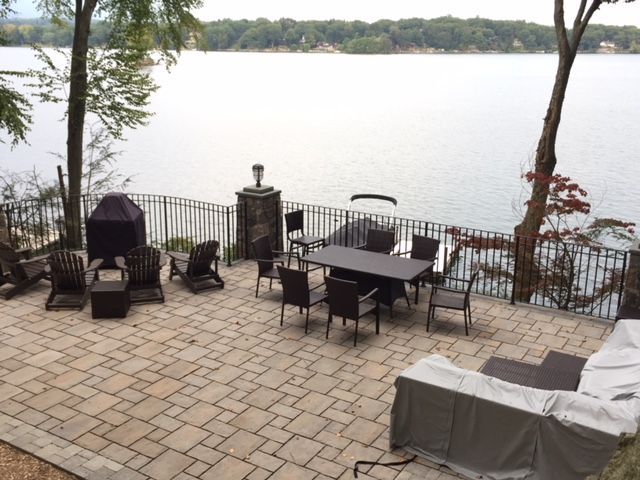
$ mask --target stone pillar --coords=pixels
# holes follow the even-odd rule
[[[9,234],[7,217],[4,210],[4,205],[0,204],[0,242],[3,242],[9,244]]]
[[[263,235],[269,235],[273,250],[282,250],[282,218],[280,214],[281,202],[281,190],[276,190],[271,186],[263,185],[259,187],[253,185],[245,187],[242,191],[235,192],[238,198],[237,227],[237,235],[239,251],[246,258],[253,258],[250,244],[253,239]]]
[[[629,251],[629,262],[626,274],[623,297],[620,312],[620,318],[640,318],[640,241],[635,241]]]

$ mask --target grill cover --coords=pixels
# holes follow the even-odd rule
[[[144,212],[123,193],[107,193],[86,221],[86,233],[89,262],[96,258],[103,258],[102,268],[115,267],[114,256],[124,256],[132,248],[146,244],[146,238]]]

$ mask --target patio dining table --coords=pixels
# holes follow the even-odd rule
[[[418,277],[434,265],[433,261],[413,259],[335,245],[330,245],[301,258],[302,261],[331,268],[333,276],[358,282],[360,294],[365,294],[374,288],[379,288],[378,300],[389,307],[392,315],[392,305],[397,298],[406,297],[406,293],[404,284]]]

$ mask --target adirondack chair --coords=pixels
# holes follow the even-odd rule
[[[51,275],[52,290],[46,302],[46,309],[75,309],[82,310],[88,300],[91,288],[99,278],[98,268],[102,263],[103,259],[94,259],[86,269],[82,257],[67,251],[55,251],[48,256],[46,271]]]
[[[7,300],[42,280],[48,278],[45,268],[46,264],[46,256],[27,259],[30,249],[15,250],[8,244],[0,242],[0,285],[8,284],[12,286],[7,289],[3,289],[0,294]]]
[[[128,281],[128,285],[131,304],[138,304],[159,302],[164,303],[164,296],[160,279],[160,270],[166,263],[166,258],[162,252],[154,247],[146,246],[140,246],[132,249],[127,252],[126,257],[118,256],[114,259],[116,266],[121,269],[122,275],[122,279]]]
[[[224,282],[218,274],[218,263],[219,257],[217,253],[219,246],[219,242],[215,240],[209,240],[195,246],[191,251],[189,255],[179,252],[167,252],[167,256],[171,257],[169,279],[172,280],[174,274],[178,274],[191,290],[195,294],[207,289],[224,288]]]

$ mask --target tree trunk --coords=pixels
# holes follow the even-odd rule
[[[514,230],[516,236],[532,237],[539,233],[544,220],[548,194],[548,187],[543,178],[553,175],[557,161],[555,149],[557,135],[561,119],[562,110],[571,70],[575,59],[580,41],[589,21],[603,0],[593,0],[588,9],[586,9],[587,0],[582,0],[575,18],[570,39],[565,26],[563,0],[555,0],[554,11],[554,21],[558,45],[558,63],[553,90],[543,125],[542,133],[538,143],[535,160],[535,173],[540,175],[534,179],[531,194],[523,220]],[[516,254],[517,274],[514,279],[515,300],[528,302],[535,291],[538,278],[538,269],[535,251],[537,241],[531,238],[521,238]]]
[[[68,209],[69,215],[66,220],[67,234],[70,249],[81,249],[82,243],[80,213],[80,202],[83,156],[83,138],[86,109],[86,99],[88,88],[87,57],[89,36],[92,16],[98,0],[88,0],[83,4],[83,0],[76,0],[76,8],[74,22],[74,35],[72,47],[68,104],[67,170],[68,174]]]

